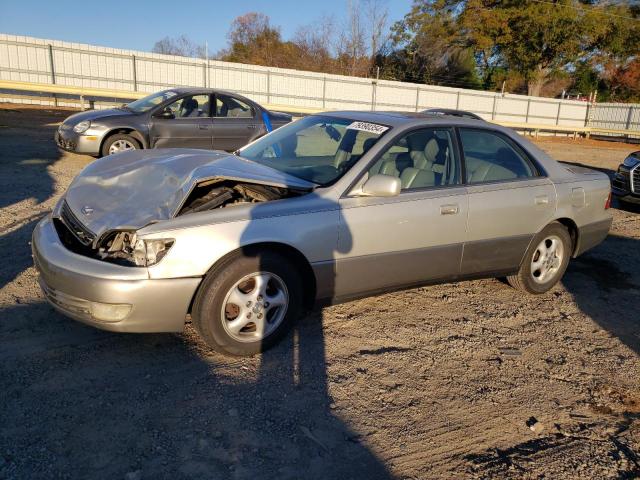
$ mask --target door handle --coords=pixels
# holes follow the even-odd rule
[[[457,214],[459,211],[459,206],[456,204],[449,204],[445,205],[441,205],[440,207],[440,211],[441,215],[450,215]]]
[[[198,128],[201,130],[205,130],[209,129],[209,125],[205,124],[199,124]]]
[[[253,124],[249,125],[248,124],[247,129],[256,129],[257,127],[257,125]]]
[[[540,195],[535,197],[535,204],[538,205],[544,205],[549,203],[549,199],[547,195]]]

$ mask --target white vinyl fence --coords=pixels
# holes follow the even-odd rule
[[[0,34],[0,80],[29,82],[130,91],[152,92],[169,87],[182,86],[195,86],[228,89],[245,95],[259,102],[275,105],[329,109],[390,110],[416,111],[436,107],[463,109],[476,113],[488,120],[538,125],[581,126],[601,126],[605,128],[640,130],[640,105],[612,104],[598,104],[593,106],[581,101],[552,99],[437,86],[353,77],[224,62],[117,49],[29,37]],[[31,102],[46,103],[50,101],[36,99]],[[67,100],[67,104],[77,105],[77,101]]]

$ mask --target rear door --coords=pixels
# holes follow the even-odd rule
[[[150,139],[152,148],[163,148],[175,147],[212,149],[212,141],[213,128],[210,110],[210,94],[198,94],[184,96],[166,106],[160,111],[153,115],[150,122]]]
[[[213,148],[219,150],[234,151],[266,133],[262,119],[258,118],[259,114],[258,110],[241,99],[230,95],[216,94],[214,106],[215,106],[214,113],[212,120],[213,124]]]
[[[465,166],[469,205],[467,232],[461,267],[462,275],[501,273],[513,271],[518,268],[532,237],[551,220],[556,206],[556,195],[554,186],[541,169],[517,143],[502,133],[486,129],[459,128],[459,135]]]

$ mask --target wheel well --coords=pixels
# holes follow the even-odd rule
[[[316,293],[316,278],[312,268],[305,256],[297,249],[289,245],[276,242],[262,242],[244,246],[230,252],[214,263],[208,271],[207,275],[216,268],[242,255],[254,255],[258,252],[271,251],[279,254],[293,261],[299,272],[301,273],[304,287],[304,304],[305,308],[311,308],[314,304]],[[195,298],[200,288],[199,286],[192,298],[189,309],[190,314]]]
[[[578,245],[579,233],[578,227],[572,219],[568,218],[560,218],[555,220],[560,223],[567,228],[571,238],[572,242],[572,256],[574,256]]]
[[[128,128],[122,127],[124,128],[117,128],[110,131],[104,137],[100,145],[100,154],[102,151],[102,149],[107,139],[114,135],[119,134],[129,134],[141,144],[142,148],[146,148],[146,145],[144,139],[140,133],[136,130],[132,128]]]

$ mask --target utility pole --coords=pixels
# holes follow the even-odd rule
[[[205,41],[205,48],[206,68],[206,73],[205,77],[206,85],[207,89],[209,86],[209,64],[208,45],[208,41]]]

